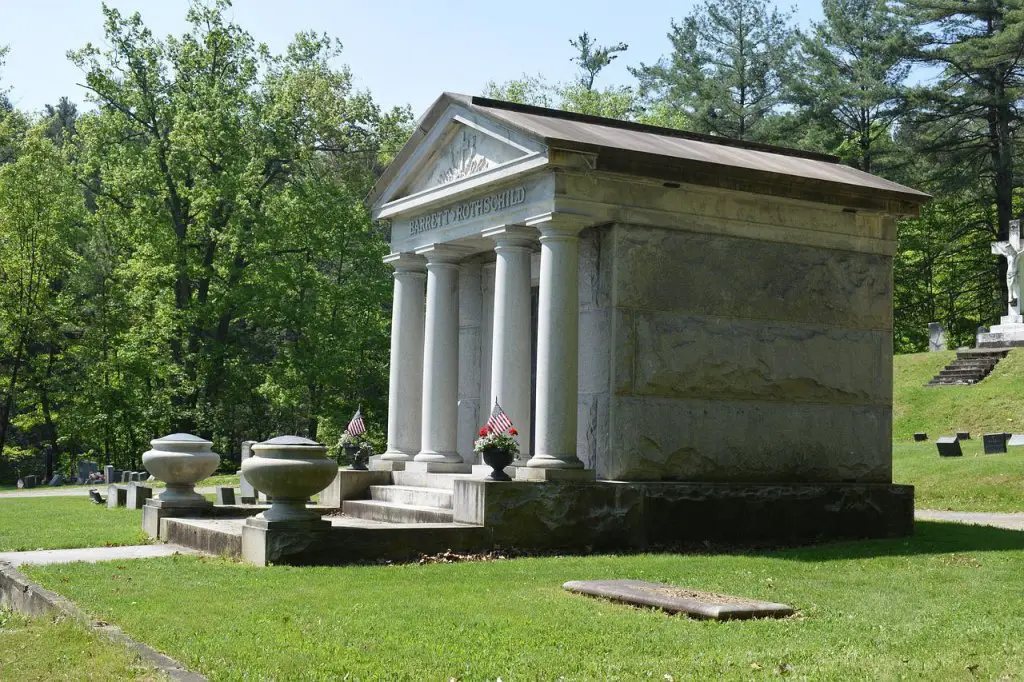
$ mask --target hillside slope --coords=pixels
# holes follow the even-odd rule
[[[893,478],[895,482],[915,485],[915,505],[919,508],[953,509],[963,511],[1024,512],[1024,448],[1011,448],[1006,455],[983,455],[981,437],[986,432],[1007,432],[1024,433],[1024,349],[1016,349],[1000,362],[990,376],[977,385],[925,387],[926,382],[955,357],[955,352],[931,353],[897,356],[894,362],[894,419]],[[970,431],[972,439],[962,443],[964,458],[939,458],[934,441],[939,436],[954,435],[956,431]],[[926,431],[929,441],[913,443],[912,433]]]
[[[895,442],[910,441],[914,432],[923,431],[932,439],[942,435],[953,435],[957,431],[969,431],[972,435],[1002,431],[1024,433],[1024,349],[1015,349],[999,363],[990,375],[980,383],[972,386],[924,386],[928,381],[955,358],[955,352],[927,353],[896,356],[894,363],[893,438]]]

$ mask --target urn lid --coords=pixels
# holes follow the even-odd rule
[[[326,446],[310,439],[293,435],[283,435],[252,445],[253,456],[267,456],[316,457],[323,456],[327,451]]]
[[[282,435],[270,439],[256,445],[270,445],[279,446],[281,445],[315,447],[319,448],[324,446],[320,443],[304,437],[293,435]]]
[[[155,448],[160,445],[175,444],[185,444],[193,446],[211,446],[212,442],[195,435],[186,433],[173,433],[151,441],[151,446]]]

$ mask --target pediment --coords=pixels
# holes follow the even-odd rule
[[[401,152],[395,163],[382,180],[384,185],[374,202],[375,208],[383,218],[440,199],[442,195],[457,194],[536,167],[547,162],[546,146],[540,141],[458,104],[454,104],[434,119],[429,129],[422,129]]]
[[[464,178],[484,172],[527,155],[530,151],[509,144],[494,137],[483,130],[453,121],[444,137],[446,141],[430,154],[423,167],[405,186],[402,194],[412,194],[446,185]]]

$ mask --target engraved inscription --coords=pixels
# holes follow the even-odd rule
[[[522,185],[510,189],[465,202],[414,218],[410,222],[410,236],[414,236],[425,232],[447,227],[468,220],[525,203],[526,199],[526,190]]]

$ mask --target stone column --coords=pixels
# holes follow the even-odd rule
[[[420,450],[425,300],[425,286],[424,259],[420,256],[405,253],[389,255],[384,260],[395,268],[391,341],[387,450],[380,457],[386,461],[410,461]]]
[[[482,265],[478,262],[461,264],[459,274],[459,342],[458,399],[458,451],[464,463],[474,464],[476,457],[472,447],[480,425],[478,418],[481,400],[482,284]]]
[[[423,357],[421,450],[413,460],[428,463],[462,464],[462,460],[457,451],[457,419],[459,336],[459,305],[458,300],[459,262],[463,253],[441,246],[431,246],[416,252],[427,257],[427,281],[426,318]]]
[[[521,461],[529,459],[528,448],[530,429],[532,327],[531,312],[531,251],[536,239],[536,231],[526,228],[502,227],[484,232],[484,236],[494,238],[496,242],[495,251],[497,256],[495,272],[491,369],[491,394],[487,407],[489,411],[497,400],[520,434]]]
[[[583,464],[577,455],[579,288],[578,283],[579,233],[584,226],[579,220],[555,215],[551,219],[535,226],[540,230],[541,256],[539,290],[535,451],[528,463],[528,469],[557,470],[583,469]]]

